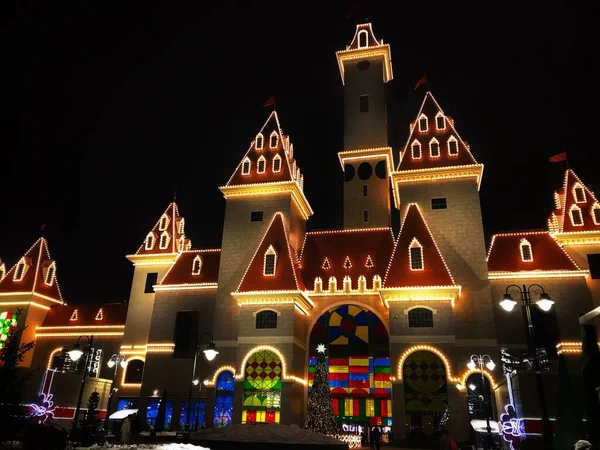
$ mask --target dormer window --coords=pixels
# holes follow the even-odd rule
[[[166,230],[169,224],[170,220],[168,215],[164,214],[163,214],[160,219],[159,224],[159,231],[163,231]]]
[[[202,267],[202,260],[201,258],[198,254],[194,259],[192,265],[192,275],[196,276],[200,275]]]
[[[423,114],[420,115],[418,123],[419,125],[419,131],[422,132],[427,132],[428,130],[428,117]]]
[[[6,267],[4,263],[0,263],[0,282],[5,277],[6,273]]]
[[[103,310],[104,309],[100,308],[97,313],[95,317],[95,320],[98,321],[102,321],[104,319]]]
[[[360,30],[358,34],[358,48],[363,48],[368,47],[368,34],[366,30]]]
[[[70,321],[77,321],[79,320],[78,313],[78,309],[74,309],[70,318]]]
[[[184,251],[185,247],[185,238],[186,237],[182,236],[179,238],[178,245],[178,251],[180,252]]]
[[[429,145],[430,149],[430,156],[433,158],[439,158],[440,156],[440,149],[438,140],[436,138],[432,138]]]
[[[583,224],[583,220],[581,212],[581,210],[578,206],[574,205],[573,205],[570,210],[570,214],[572,225],[577,226],[582,226]]]
[[[561,209],[561,205],[560,196],[557,192],[554,192],[554,195],[555,209]]]
[[[281,157],[278,155],[277,155],[273,158],[272,165],[273,163],[272,169],[274,173],[277,173],[281,171]]]
[[[409,247],[409,265],[411,270],[416,271],[423,270],[424,266],[423,253],[421,244],[414,238],[411,243]]]
[[[278,134],[274,131],[273,131],[270,136],[269,147],[272,149],[277,147],[278,143]]]
[[[146,249],[144,250],[153,250],[155,243],[155,237],[154,233],[151,232],[146,236],[144,248]]]
[[[169,245],[170,237],[167,231],[165,231],[161,234],[160,238],[159,247],[161,249],[167,249],[168,245]]]
[[[266,167],[266,159],[262,155],[258,160],[257,171],[260,175],[261,174],[265,173]]]
[[[53,285],[55,278],[56,269],[56,265],[53,261],[48,268],[46,270],[44,282],[46,285],[51,286]]]
[[[327,270],[331,268],[330,262],[329,261],[327,257],[323,260],[322,269]]]
[[[600,205],[597,203],[595,203],[592,208],[591,211],[592,218],[594,222],[595,225],[600,225]],[[0,275],[0,281],[2,278],[1,273]],[[0,269],[1,271],[1,266]]]
[[[446,123],[444,115],[440,112],[439,111],[435,118],[436,124],[436,129],[439,130],[444,130],[446,127]]]
[[[183,218],[181,218],[179,222],[178,231],[179,234],[184,235],[185,233],[185,219]]]
[[[274,276],[276,271],[276,266],[277,254],[273,246],[271,244],[265,253],[264,258],[264,267],[263,274],[266,276]]]
[[[577,183],[573,188],[573,195],[575,199],[576,203],[584,203],[586,202],[586,198],[584,189],[581,185],[581,184]]]
[[[262,134],[260,132],[256,137],[255,144],[256,142],[256,150],[262,150],[263,148],[264,142],[264,138]]]
[[[520,242],[520,246],[521,258],[523,262],[531,262],[533,261],[533,257],[532,248],[530,242],[526,239],[522,238]]]
[[[243,162],[242,165],[242,175],[249,175],[250,173],[251,167],[251,163],[250,159],[246,157]]]
[[[29,267],[24,257],[18,262],[14,275],[13,280],[17,282],[22,281]]]
[[[365,267],[370,268],[371,268],[375,265],[374,264],[370,255],[368,255],[365,263]]]
[[[454,156],[458,155],[458,144],[457,139],[453,136],[451,136],[448,140],[448,152],[450,156]]]
[[[411,147],[412,153],[412,158],[415,159],[419,159],[422,157],[421,146],[420,142],[416,140],[415,140],[412,145]]]
[[[343,266],[345,269],[349,269],[353,267],[352,266],[349,256],[346,256],[345,260],[343,264]]]
[[[192,246],[191,240],[188,240],[185,250],[191,250]]]

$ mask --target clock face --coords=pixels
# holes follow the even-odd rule
[[[365,60],[363,60],[357,63],[357,69],[360,70],[367,70],[370,66],[370,65],[369,61]]]

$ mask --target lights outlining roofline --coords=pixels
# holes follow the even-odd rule
[[[305,315],[314,308],[314,303],[308,296],[306,292],[292,290],[290,291],[260,291],[238,292],[232,292],[231,294],[237,301],[239,306],[273,305],[292,304],[298,308]]]
[[[579,277],[586,278],[589,274],[589,270],[532,270],[528,271],[511,272],[507,271],[492,271],[488,272],[488,280],[507,279],[532,279],[555,278],[574,278]]]
[[[228,371],[230,371],[233,375],[235,379],[236,370],[235,367],[229,365],[225,365],[216,369],[213,375],[212,379],[208,380],[207,386],[212,387],[216,385],[217,380],[218,376],[223,372]]]
[[[236,370],[234,377],[237,380],[243,380],[246,372],[246,365],[249,358],[254,354],[258,352],[266,350],[275,353],[279,358],[281,362],[282,369],[281,378],[284,381],[290,381],[305,386],[307,385],[307,381],[302,378],[287,374],[287,364],[285,359],[283,355],[280,350],[273,346],[267,345],[261,345],[255,347],[248,351],[242,361],[241,365],[241,369],[238,373]]]
[[[141,388],[142,383],[126,383],[125,380],[128,366],[131,361],[140,360],[144,362],[144,370],[145,368],[145,357],[143,356],[132,356],[126,359],[126,366],[123,368],[121,376],[121,381],[120,386],[126,388],[126,387],[135,388]]]
[[[61,305],[66,305],[65,301],[60,301],[48,296],[44,295],[34,292],[7,292],[3,293],[0,293],[0,296],[20,297],[25,296],[30,296],[39,298]],[[24,302],[19,302],[22,303]],[[34,302],[29,302],[32,303]]]
[[[21,302],[15,301],[13,302],[0,302],[0,307],[5,306],[20,306],[18,305],[26,306],[30,305],[38,308],[46,310],[50,310],[50,307],[31,301],[25,301]]]
[[[391,50],[389,44],[381,44],[381,45],[366,47],[358,49],[348,49],[335,52],[343,84],[345,85],[345,73],[344,62],[349,61],[354,61],[358,59],[362,60],[372,58],[383,58],[384,63],[383,80],[386,83],[393,79],[393,74],[391,56]]]
[[[449,301],[453,308],[455,300],[459,298],[462,288],[460,285],[452,285],[450,286],[416,286],[393,288],[380,288],[379,293],[382,303],[389,309],[390,303],[399,302],[444,301]]]
[[[36,338],[45,337],[51,338],[56,337],[78,337],[82,335],[82,331],[74,332],[41,333],[36,332]],[[96,337],[100,336],[105,337],[121,337],[125,334],[123,331],[107,332],[100,332],[94,331],[92,334]]]
[[[214,290],[218,288],[218,283],[185,283],[181,284],[163,285],[158,284],[153,286],[155,291],[168,291],[191,290]]]
[[[346,162],[367,160],[372,159],[380,159],[385,158],[386,162],[386,169],[388,177],[390,177],[394,166],[393,163],[392,147],[375,147],[377,148],[372,148],[349,150],[338,152],[338,157],[343,171]]]

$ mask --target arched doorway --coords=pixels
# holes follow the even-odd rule
[[[309,392],[312,385],[316,363],[316,346],[322,343],[327,346],[327,364],[334,411],[338,419],[352,429],[360,431],[359,426],[377,425],[384,427],[392,425],[391,385],[391,374],[389,352],[389,337],[386,327],[377,315],[364,307],[356,305],[340,305],[332,308],[323,314],[314,325],[309,338]]]
[[[274,422],[279,423],[280,419],[280,406],[282,383],[282,363],[280,357],[274,352],[270,350],[262,349],[252,354],[247,360],[245,365],[244,380],[244,397],[242,415],[242,423],[267,422]]]
[[[494,412],[491,387],[488,378],[480,373],[472,373],[467,379],[466,383],[469,420],[486,420],[487,416],[492,422],[494,419]]]
[[[224,369],[217,377],[215,389],[215,397],[214,417],[213,421],[214,427],[220,427],[230,425],[232,420],[233,405],[234,381],[234,376],[232,372]]]
[[[447,421],[448,399],[448,389],[445,365],[438,355],[432,352],[421,350],[410,354],[404,361],[402,377],[404,382],[404,389],[406,420],[406,438],[429,439],[439,439]]]

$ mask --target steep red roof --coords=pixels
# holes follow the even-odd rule
[[[289,136],[283,134],[278,119],[277,113],[273,111],[251,144],[245,156],[238,165],[228,182],[227,186],[247,185],[250,184],[274,182],[287,182],[296,180],[300,183],[300,174],[293,156],[293,147],[289,140]],[[258,173],[258,162],[262,157],[265,161],[264,173]],[[281,158],[280,167],[279,171],[275,173],[273,160],[278,157]],[[250,160],[250,165],[248,174],[243,174],[244,166],[244,161]],[[277,137],[276,145],[271,149],[271,136],[274,132]],[[262,147],[258,144],[262,135]]]
[[[417,205],[410,204],[405,215],[398,238],[395,244],[393,253],[382,285],[387,288],[397,287],[451,286],[455,283],[448,269],[424,219]],[[411,270],[409,254],[411,245],[415,239],[422,249],[423,270]]]
[[[295,255],[296,253],[289,243],[282,213],[277,213],[274,217],[250,264],[238,289],[238,292],[265,291],[284,291],[288,290],[301,291],[306,290],[300,274],[299,265]],[[264,261],[265,253],[272,246],[276,253],[276,266],[275,275],[271,276],[264,275]]]
[[[160,283],[161,286],[188,284],[205,284],[209,283],[214,284],[218,283],[218,278],[221,250],[219,249],[209,250],[192,250],[182,252]],[[194,265],[197,257],[200,261],[199,270],[199,274]]]
[[[387,265],[393,249],[393,236],[390,228],[367,228],[365,229],[320,231],[307,233],[304,241],[301,258],[302,275],[306,286],[313,290],[315,279],[320,276],[325,290],[327,289],[329,277],[335,277],[339,289],[342,285],[345,276],[350,276],[352,284],[351,289],[358,289],[358,277],[362,275],[366,277],[366,289],[373,289],[373,276],[378,275],[383,279]]]
[[[57,278],[56,262],[50,256],[46,239],[42,237],[35,242],[25,254],[11,269],[0,282],[0,293],[34,293],[48,298],[58,302],[63,302]],[[24,273],[21,279],[17,281],[16,272],[21,263],[25,263]]]
[[[136,253],[136,255],[144,255],[159,254],[176,253],[191,247],[191,241],[185,238],[185,219],[179,215],[178,207],[177,203],[172,202],[158,220]],[[163,235],[167,237],[167,245],[161,248],[161,239]],[[153,240],[152,245],[146,245],[149,240],[149,236],[153,236]]]
[[[127,303],[108,303],[104,304],[98,304],[58,306],[53,307],[48,311],[44,321],[41,327],[54,326],[89,326],[112,325],[125,325],[125,321],[127,313]]]
[[[570,168],[565,171],[563,186],[560,190],[555,193],[555,203],[558,203],[555,208],[549,219],[549,229],[553,232],[571,232],[594,231],[600,230],[600,220],[595,220],[594,212],[595,208],[600,210],[600,205],[592,192]],[[574,225],[571,209],[579,209],[581,214],[582,225]],[[575,187],[580,187],[583,189],[584,197],[583,201],[578,201],[575,197]],[[597,218],[600,219],[600,211],[597,212]]]
[[[402,150],[400,156],[400,162],[397,169],[398,171],[478,164],[467,146],[454,127],[453,119],[445,115],[443,111],[430,92],[428,90],[416,118],[411,124],[409,137],[405,146]],[[412,146],[417,141],[421,147],[421,158],[413,158]],[[456,155],[450,155],[449,142],[455,138],[458,151]],[[437,141],[439,148],[439,157],[432,156],[430,144]],[[420,131],[419,120],[426,117],[427,121],[426,131]],[[436,117],[442,117],[444,124],[443,129],[438,129]]]
[[[383,42],[378,41],[374,35],[371,23],[364,23],[360,24],[357,24],[355,34],[350,45],[347,46],[346,50],[355,50],[359,48],[359,32],[365,30],[367,37],[367,47],[377,46],[383,44]]]
[[[488,271],[493,272],[498,271],[503,272],[563,270],[581,270],[578,266],[548,232],[516,232],[493,235],[488,255]],[[524,263],[521,252],[521,243],[524,238],[530,244],[533,261]]]

